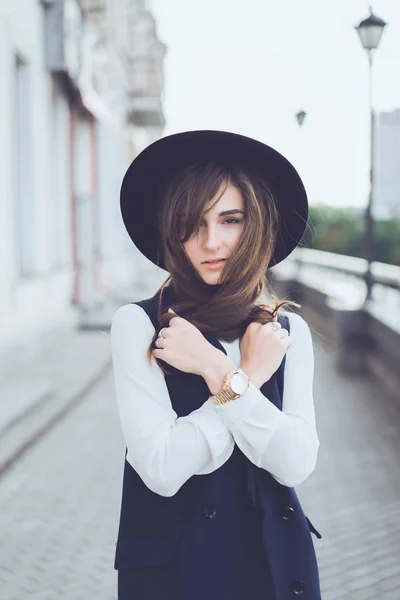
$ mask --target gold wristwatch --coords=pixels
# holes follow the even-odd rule
[[[240,367],[230,372],[224,377],[223,386],[220,392],[212,396],[213,401],[217,404],[222,404],[238,398],[244,395],[249,386],[249,378]]]

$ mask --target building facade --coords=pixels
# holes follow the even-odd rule
[[[378,113],[376,121],[374,172],[374,196],[373,200],[374,206],[374,216],[378,219],[400,218],[400,109],[396,109],[391,111]]]
[[[155,21],[144,0],[8,0],[0,4],[0,86],[0,144],[4,158],[0,166],[1,182],[0,222],[2,242],[2,267],[0,271],[0,357],[11,347],[24,347],[43,333],[62,324],[74,325],[82,312],[88,311],[118,293],[119,288],[134,281],[137,262],[134,248],[123,227],[119,206],[119,189],[123,175],[130,162],[141,149],[162,135],[164,120],[162,108],[164,45],[158,40]]]

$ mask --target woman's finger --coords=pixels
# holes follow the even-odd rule
[[[281,338],[290,336],[289,335],[289,333],[287,329],[281,329],[279,332],[279,337]]]
[[[267,327],[273,331],[278,331],[276,330],[281,329],[281,323],[278,321],[272,321],[264,324],[263,327]]]

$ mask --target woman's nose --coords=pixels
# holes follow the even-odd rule
[[[203,241],[203,245],[208,248],[218,248],[221,244],[220,237],[218,233],[218,231],[216,227],[208,227],[206,231],[205,236]]]

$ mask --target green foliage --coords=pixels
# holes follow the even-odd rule
[[[363,258],[363,243],[365,226],[363,209],[352,208],[335,208],[327,206],[310,206],[308,224],[300,245],[310,248]],[[374,260],[381,262],[400,266],[400,218],[395,218],[388,220],[374,220]]]

